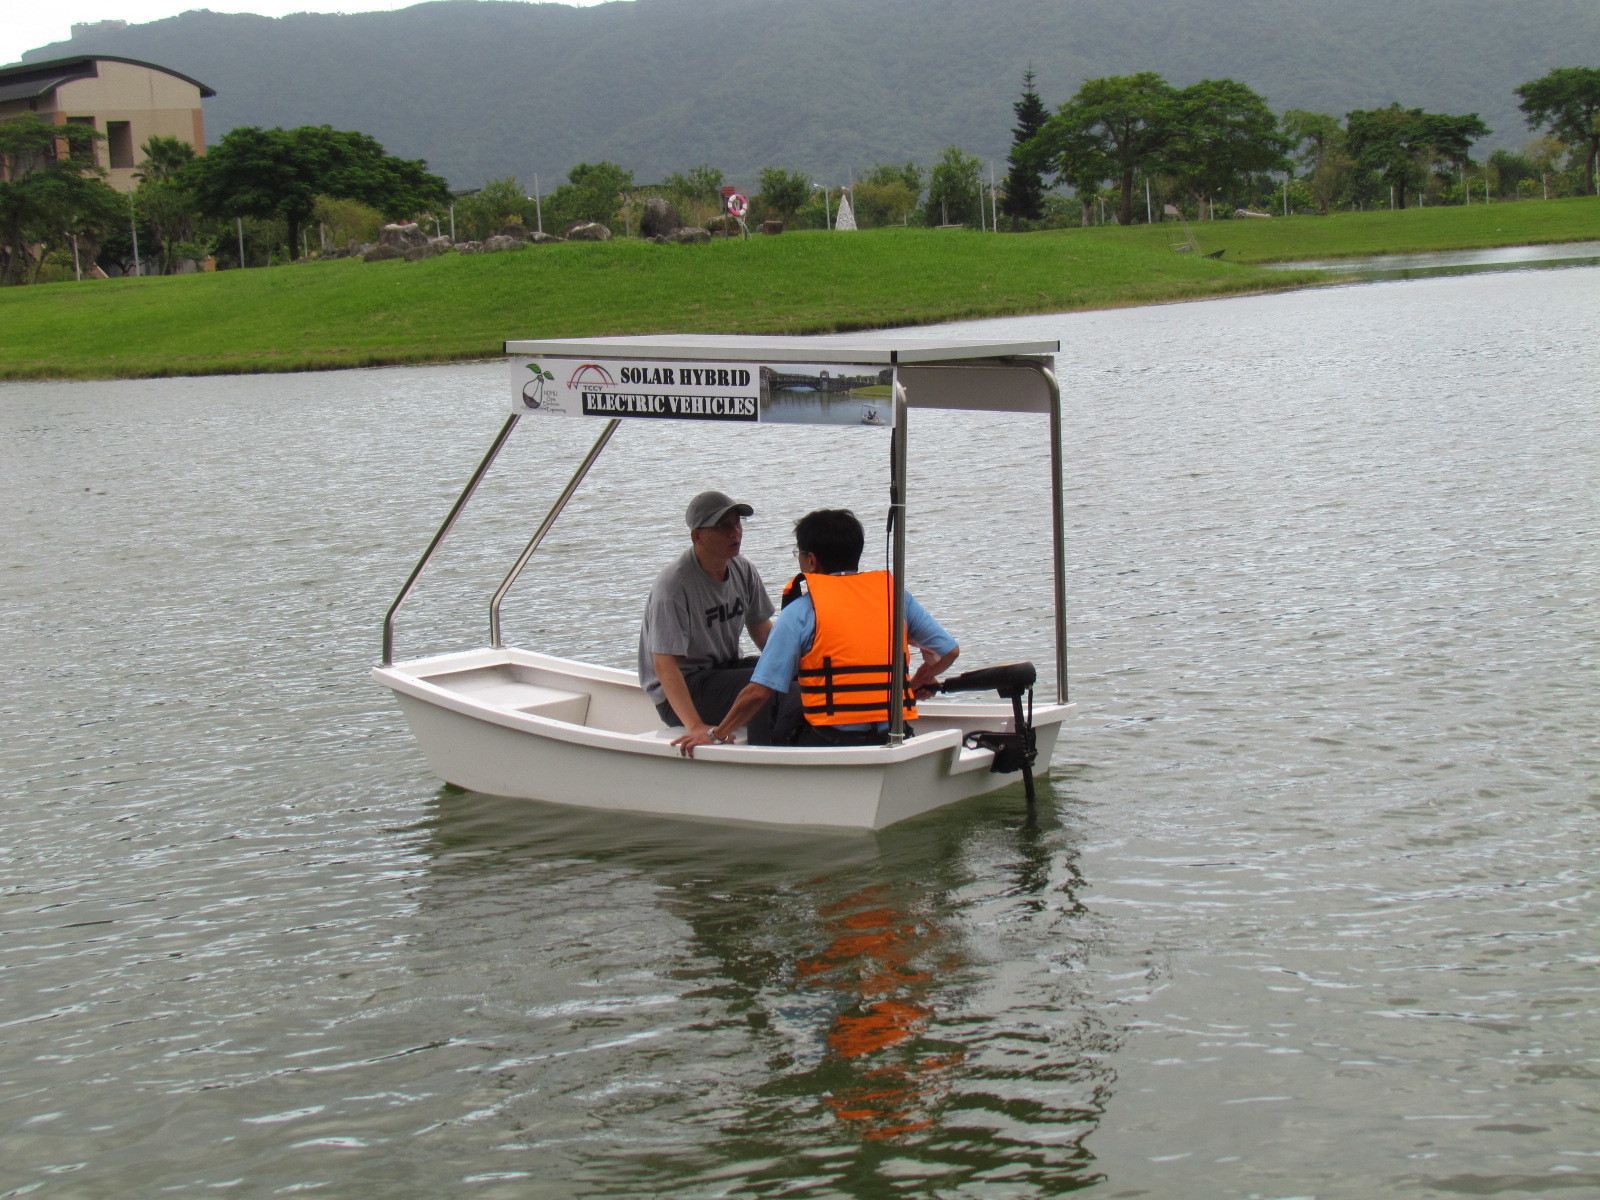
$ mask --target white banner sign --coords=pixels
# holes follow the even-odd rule
[[[637,360],[600,360],[512,358],[513,412],[535,415],[890,427],[892,423],[892,370],[859,364],[773,364]]]

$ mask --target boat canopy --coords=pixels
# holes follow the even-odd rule
[[[504,344],[522,397],[529,361],[559,360],[565,369],[548,380],[557,392],[568,385],[573,392],[624,383],[610,364],[618,362],[672,364],[740,364],[747,368],[764,368],[781,382],[834,367],[852,367],[857,375],[893,374],[905,391],[908,407],[1050,414],[1054,401],[1054,384],[1040,372],[1050,370],[1060,341],[1000,342],[948,338],[857,335],[805,336],[740,336],[654,335],[564,339],[509,340]],[[571,415],[606,416],[693,416],[689,413],[605,411],[599,408]],[[756,399],[763,379],[758,369],[747,381],[746,393]],[[758,405],[756,416],[744,415],[743,420],[782,421]],[[659,373],[625,382],[659,385],[663,376]],[[525,403],[518,411],[532,411]]]

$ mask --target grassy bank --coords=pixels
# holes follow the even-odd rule
[[[463,360],[499,356],[505,338],[663,332],[822,333],[1042,312],[1069,311],[1215,297],[1323,281],[1321,273],[1265,271],[1250,264],[1316,257],[1600,238],[1600,205],[1590,200],[1192,225],[1204,253],[1224,249],[1221,262],[1172,252],[1172,225],[1005,236],[959,231],[884,230],[848,235],[811,233],[662,247],[635,241],[558,245],[498,255],[446,256],[417,263],[343,261],[194,276],[48,285],[0,290],[0,379],[133,377],[278,371]]]

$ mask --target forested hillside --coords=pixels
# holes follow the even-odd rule
[[[510,174],[551,187],[577,162],[607,159],[623,164],[643,183],[703,162],[747,186],[764,165],[793,167],[833,185],[874,162],[930,161],[952,143],[1003,168],[1015,98],[1030,64],[1041,96],[1053,110],[1088,77],[1151,70],[1179,85],[1227,76],[1249,84],[1277,109],[1298,108],[1337,114],[1398,102],[1446,113],[1477,112],[1494,132],[1476,150],[1519,146],[1528,135],[1511,89],[1558,66],[1600,65],[1600,4],[1587,0],[995,0],[628,0],[587,8],[490,0],[438,0],[393,13],[264,17],[199,11],[41,47],[28,61],[90,51],[154,61],[202,80],[219,92],[206,106],[207,132],[213,141],[235,125],[328,125],[372,134],[395,156],[424,159],[458,189]]]

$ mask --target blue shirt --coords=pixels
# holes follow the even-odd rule
[[[797,674],[801,658],[814,642],[816,630],[814,605],[809,595],[803,595],[778,613],[758,662],[751,676],[751,681],[785,694]],[[957,643],[908,592],[905,597],[907,633],[911,642],[941,657],[957,647]]]

